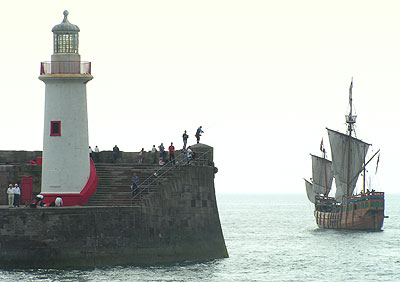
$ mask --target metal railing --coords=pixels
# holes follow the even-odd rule
[[[71,61],[54,61],[52,62],[41,62],[40,75],[55,74],[91,74],[91,62]]]
[[[195,158],[189,161],[185,152],[185,156],[179,155],[175,160],[175,165],[173,160],[167,162],[156,170],[140,184],[137,186],[136,191],[130,200],[133,200],[139,197],[145,191],[150,192],[150,186],[155,183],[158,183],[162,177],[163,177],[170,171],[174,169],[180,170],[181,167],[186,165],[205,166],[209,166],[209,161],[206,155],[213,149],[210,149],[205,152],[200,153],[199,155],[195,155]]]

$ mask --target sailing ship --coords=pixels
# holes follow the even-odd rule
[[[322,141],[320,147],[322,153],[322,157],[311,155],[312,163],[312,177],[309,181],[305,179],[306,188],[308,199],[315,204],[315,209],[314,214],[317,225],[321,228],[361,230],[371,230],[378,231],[382,229],[384,218],[388,218],[384,215],[384,192],[378,192],[373,189],[365,189],[366,165],[379,153],[379,149],[366,163],[366,156],[370,144],[356,138],[355,131],[356,115],[353,115],[352,95],[353,79],[350,84],[349,95],[350,112],[346,116],[347,132],[346,134],[327,128],[331,150],[332,160],[327,160],[327,154]],[[356,183],[361,173],[363,176],[363,188],[359,193],[355,193]],[[335,179],[336,191],[334,197],[330,195],[333,179]]]

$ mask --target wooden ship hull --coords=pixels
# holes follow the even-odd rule
[[[384,218],[388,218],[384,214],[384,192],[375,192],[371,193],[363,193],[349,197],[343,200],[341,204],[331,199],[321,199],[316,201],[314,214],[318,227],[322,228],[333,229],[363,230],[378,231],[382,230]]]

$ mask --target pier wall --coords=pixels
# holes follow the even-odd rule
[[[59,208],[49,207],[39,208],[0,209],[0,267],[24,268],[29,267],[72,267],[134,264],[138,265],[184,261],[195,261],[227,257],[228,256],[221,228],[215,195],[213,166],[186,166],[184,176],[171,180],[158,192],[143,200],[142,206],[120,207],[65,207]]]

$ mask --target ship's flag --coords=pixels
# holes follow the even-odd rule
[[[353,83],[353,79],[352,77],[351,83],[349,89],[349,99],[351,105],[352,99],[352,93]]]
[[[375,175],[377,173],[378,167],[380,156],[380,154],[379,154],[377,159],[376,170]]]
[[[320,151],[325,152],[324,148],[323,139],[323,137],[320,144]]]

